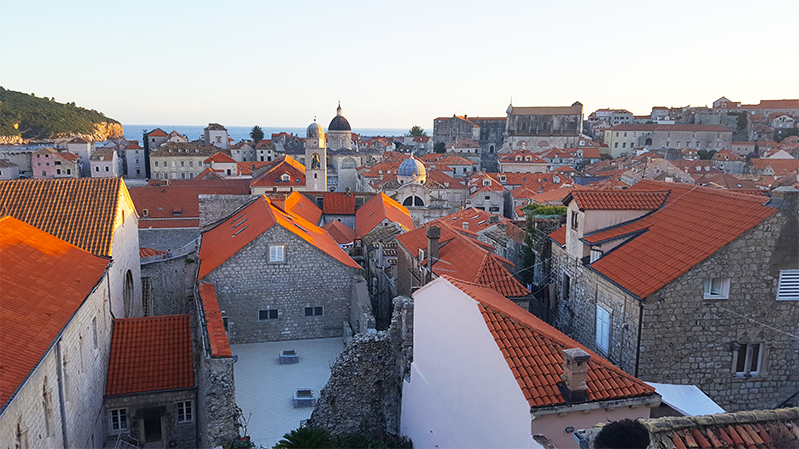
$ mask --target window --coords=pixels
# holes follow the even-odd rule
[[[59,176],[61,173],[61,169],[57,169],[56,172]]]
[[[730,279],[718,278],[709,279],[704,281],[704,299],[728,299],[729,295]]]
[[[487,195],[483,198],[486,200],[490,200],[490,196],[488,195]]]
[[[109,172],[109,168],[107,165],[105,168],[106,173],[107,172]]]
[[[489,207],[489,212],[494,212],[498,213],[499,211],[499,207],[497,206],[493,206]]]
[[[607,355],[609,347],[610,315],[610,311],[597,304],[596,315],[596,346]]]
[[[180,166],[182,167],[185,166],[185,161],[179,161],[181,162]]]
[[[614,148],[618,148],[618,142],[615,142],[614,144]]]
[[[229,317],[225,316],[222,317],[223,323],[223,325],[226,333],[227,332],[229,331]]]
[[[158,167],[159,166],[159,162],[157,161],[155,161],[154,164],[155,167]]]
[[[111,409],[110,412],[110,430],[117,433],[127,429],[127,409]]]
[[[70,175],[71,173],[71,169],[67,169],[67,174]]]
[[[193,401],[177,402],[176,404],[177,414],[177,423],[189,423],[193,421],[193,411],[192,407],[193,405]]]
[[[98,349],[98,344],[97,325],[97,321],[95,316],[92,321],[93,342],[93,345],[94,349]]]
[[[276,309],[271,309],[267,310],[260,310],[259,313],[259,320],[273,320],[278,319],[278,310]]]
[[[269,245],[269,262],[274,263],[285,262],[285,256],[284,245]]]
[[[189,166],[192,167],[193,167],[193,161],[189,161]]]
[[[777,300],[799,300],[799,269],[795,269],[793,270],[780,270],[779,284],[778,285]]]
[[[305,317],[319,316],[323,316],[323,307],[319,306],[321,307],[306,307],[305,310]]]
[[[577,231],[579,222],[578,217],[578,212],[576,211],[572,211],[571,214],[571,226],[572,230]]]
[[[760,370],[762,354],[762,344],[759,343],[751,344],[738,344],[739,348],[734,353],[734,372],[736,376],[749,377],[758,375]]]
[[[562,283],[562,297],[564,300],[568,300],[570,295],[570,278],[567,274],[563,274]]]

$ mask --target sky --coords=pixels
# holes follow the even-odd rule
[[[434,117],[454,115],[503,116],[511,98],[515,106],[565,106],[580,100],[586,114],[603,107],[627,109],[638,115],[648,114],[653,106],[709,105],[720,96],[750,104],[763,99],[799,98],[799,66],[795,28],[781,18],[799,17],[799,1],[692,0],[605,2],[575,0],[567,1],[306,1],[28,1],[2,1],[0,86],[97,110],[125,124],[203,125],[214,121],[228,126],[305,127],[317,117],[324,127],[334,116],[338,100],[353,128],[409,128],[415,124],[431,131]]]

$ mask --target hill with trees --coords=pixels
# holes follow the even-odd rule
[[[122,132],[121,124],[97,111],[78,107],[73,103],[57,103],[54,98],[39,98],[34,95],[8,90],[0,86],[0,142],[15,143],[32,140],[50,139],[78,135],[90,138],[94,140],[103,140],[109,137],[118,137]]]

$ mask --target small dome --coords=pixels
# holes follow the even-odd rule
[[[328,129],[330,131],[351,131],[351,127],[346,118],[343,117],[342,113],[342,109],[339,102],[337,109],[337,114],[330,123]]]
[[[315,122],[314,121],[307,129],[307,133],[306,137],[309,138],[320,138],[320,136],[324,136],[324,130],[322,126]]]
[[[402,162],[397,171],[397,178],[405,178],[402,180],[409,182],[415,182],[424,183],[426,179],[426,168],[422,162],[414,157],[410,157]]]

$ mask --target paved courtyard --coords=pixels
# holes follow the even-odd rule
[[[314,396],[318,398],[319,392],[325,385],[330,375],[330,367],[344,347],[341,338],[302,340],[231,345],[232,353],[238,356],[238,361],[234,366],[236,400],[245,418],[252,412],[252,417],[248,426],[248,432],[253,442],[266,448],[271,448],[286,433],[299,427],[301,421],[309,418],[313,408],[293,408],[293,392],[299,388],[309,388],[314,390]],[[278,354],[283,350],[295,350],[299,356],[299,363],[280,365]]]

